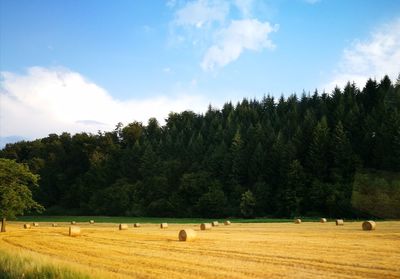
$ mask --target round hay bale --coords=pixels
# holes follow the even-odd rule
[[[180,242],[181,241],[191,241],[195,240],[196,236],[197,236],[196,232],[192,229],[184,229],[180,231],[178,237]]]
[[[128,229],[128,225],[126,224],[119,224],[119,230],[127,230]]]
[[[24,228],[26,229],[30,229],[31,227],[31,225],[29,224],[24,224]]]
[[[212,225],[209,223],[203,223],[200,225],[200,229],[203,230],[208,230],[212,228]]]
[[[76,224],[76,221],[71,221],[71,224],[74,225]]]
[[[297,224],[301,224],[301,219],[295,219],[294,223]]]
[[[134,227],[141,227],[141,224],[139,223],[134,223]]]
[[[367,231],[368,230],[375,230],[376,224],[374,221],[370,220],[368,221],[364,221],[362,224],[362,229]]]
[[[76,226],[70,226],[69,229],[69,236],[79,236],[81,231],[80,227]]]
[[[231,222],[228,220],[224,222],[224,225],[231,225]]]
[[[219,226],[219,222],[218,221],[214,221],[211,223],[213,227],[218,226]]]
[[[160,226],[161,229],[168,228],[168,224],[166,223],[161,223]]]
[[[36,222],[33,222],[32,225],[34,227],[38,227],[40,225]]]
[[[57,227],[57,224],[56,223],[52,223],[52,227]]]
[[[96,222],[94,220],[90,220],[89,222],[90,224],[94,224]]]
[[[327,219],[325,218],[321,218],[320,221],[322,223],[326,223],[327,221]]]
[[[336,222],[336,226],[343,226],[344,224],[344,220],[342,219],[337,219]]]

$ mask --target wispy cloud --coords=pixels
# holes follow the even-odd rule
[[[206,111],[208,103],[202,96],[187,93],[183,91],[174,97],[160,96],[151,98],[136,100],[135,99],[123,101],[113,98],[107,91],[96,84],[84,78],[81,74],[62,68],[51,68],[33,67],[28,69],[27,73],[22,75],[8,72],[1,72],[0,101],[0,136],[18,135],[28,138],[43,137],[50,133],[60,133],[64,131],[73,133],[82,131],[93,132],[100,130],[112,130],[118,122],[129,123],[135,120],[145,122],[151,117],[155,117],[162,123],[171,111],[178,112],[189,109],[199,112]]]
[[[171,68],[169,67],[165,67],[164,69],[163,67],[163,72],[166,74],[171,74],[173,72]]]
[[[252,16],[252,12],[254,4],[254,0],[235,0],[234,3],[234,4],[236,7],[241,13],[243,17],[244,18],[248,18]]]
[[[107,125],[104,123],[93,120],[77,120],[79,121],[75,121],[77,122],[75,123],[82,124],[90,126],[94,125],[97,126]]]
[[[195,1],[189,2],[183,7],[176,12],[175,17],[175,24],[183,26],[194,26],[200,28],[206,25],[211,24],[216,21],[217,22],[223,22],[229,13],[229,5],[227,2],[221,1],[197,0],[199,1]]]
[[[238,59],[245,50],[260,51],[266,48],[271,49],[275,47],[270,39],[269,34],[278,30],[278,25],[273,25],[266,21],[261,21],[253,16],[254,0],[219,1],[207,0],[197,0],[188,2],[181,6],[176,11],[172,25],[183,32],[172,32],[176,38],[171,41],[180,42],[184,42],[191,41],[192,45],[201,45],[204,50],[203,56],[200,66],[205,71],[213,71],[221,68]],[[235,8],[239,13],[239,18],[233,19],[231,12]]]
[[[222,67],[239,58],[239,57],[244,50],[250,50],[259,51],[265,48],[273,49],[274,45],[268,36],[271,32],[275,32],[279,29],[277,25],[273,26],[268,22],[263,22],[253,19],[248,19],[246,20],[235,20],[226,28],[219,31],[218,34],[216,43],[209,48],[205,54],[202,61],[201,66],[205,71],[214,70],[215,68]]]
[[[394,80],[400,72],[400,17],[390,22],[375,29],[367,40],[356,40],[347,48],[343,50],[342,57],[334,73],[333,79],[324,87],[329,90],[337,86],[344,86],[347,81],[354,81],[359,87],[363,87],[369,77],[380,79],[386,74]]]

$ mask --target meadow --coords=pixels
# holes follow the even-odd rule
[[[58,222],[56,227],[52,227],[50,222],[40,222],[38,227],[23,229],[24,222],[9,222],[6,233],[0,234],[0,274],[5,278],[43,278],[39,274],[48,274],[47,278],[289,278],[400,278],[400,221],[380,221],[374,231],[362,231],[360,222],[345,222],[344,226],[337,226],[331,221],[326,223],[308,222],[297,224],[291,222],[281,223],[240,223],[234,222],[229,226],[220,225],[209,230],[201,231],[198,223],[170,223],[168,229],[161,229],[157,223],[142,223],[141,227],[135,228],[129,223],[129,229],[120,231],[117,223],[104,223],[92,218],[97,222],[91,225],[85,220],[74,219],[81,228],[81,235],[76,237],[68,237],[69,222]],[[178,242],[178,231],[183,228],[192,228],[198,233],[194,242]]]

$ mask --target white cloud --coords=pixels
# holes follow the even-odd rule
[[[272,25],[268,22],[262,22],[253,16],[253,12],[255,4],[255,0],[236,0],[232,1],[218,0],[195,0],[186,3],[176,10],[170,31],[171,36],[170,40],[171,44],[182,43],[190,44],[202,52],[203,57],[200,66],[205,71],[212,71],[218,68],[221,68],[238,59],[245,50],[259,51],[265,48],[275,48],[272,42],[269,38],[269,34],[278,30],[278,25]],[[238,13],[231,13],[235,11]]]
[[[272,32],[276,32],[278,28],[278,25],[273,26],[268,22],[261,22],[255,19],[246,19],[242,20],[233,20],[228,27],[218,31],[216,43],[210,47],[205,54],[202,61],[201,66],[205,71],[214,70],[215,68],[222,67],[239,58],[239,57],[244,50],[249,50],[258,51],[266,48],[273,49],[274,45],[268,36]]]
[[[183,26],[194,26],[200,28],[205,25],[210,24],[214,22],[223,22],[229,13],[229,5],[227,2],[223,1],[197,0],[197,1],[188,2],[185,6],[178,10],[175,15],[175,24]]]
[[[375,78],[379,80],[386,74],[394,81],[400,72],[400,19],[397,19],[387,24],[381,26],[371,33],[370,38],[364,41],[357,40],[353,42],[351,46],[343,51],[342,57],[336,70],[332,81],[325,86],[326,90],[330,90],[336,86],[343,87],[349,81],[354,81],[359,87],[363,87],[368,78]]]
[[[200,96],[183,93],[174,97],[161,96],[147,99],[121,101],[114,98],[104,89],[92,82],[87,80],[81,74],[66,69],[34,67],[28,69],[26,74],[20,75],[8,72],[1,72],[0,101],[0,137],[17,135],[29,138],[43,137],[50,133],[60,133],[64,131],[73,133],[82,131],[93,132],[100,130],[112,130],[118,122],[129,123],[135,120],[146,123],[149,117],[156,117],[162,124],[170,111],[179,112],[188,109],[198,112],[206,110],[208,102]]]
[[[244,18],[246,18],[251,17],[252,13],[253,6],[254,4],[254,0],[235,0],[234,3],[234,4],[236,7],[241,13]]]

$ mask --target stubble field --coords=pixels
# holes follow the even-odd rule
[[[288,223],[233,223],[229,226],[220,225],[206,231],[200,231],[200,224],[169,224],[168,229],[160,229],[158,224],[144,224],[139,228],[133,228],[131,223],[128,230],[118,231],[118,224],[99,224],[77,223],[81,228],[81,235],[77,237],[68,237],[68,223],[58,223],[58,227],[51,227],[51,223],[39,223],[39,227],[24,230],[22,222],[11,222],[6,233],[0,234],[0,250],[21,255],[26,254],[32,262],[39,261],[55,265],[62,265],[85,273],[92,277],[117,278],[295,278],[400,278],[400,222],[378,222],[376,231],[362,231],[360,222],[346,222],[344,226],[336,226],[334,222],[323,223],[309,222],[300,224]],[[178,231],[183,228],[193,228],[197,233],[197,239],[193,242],[178,242]]]

